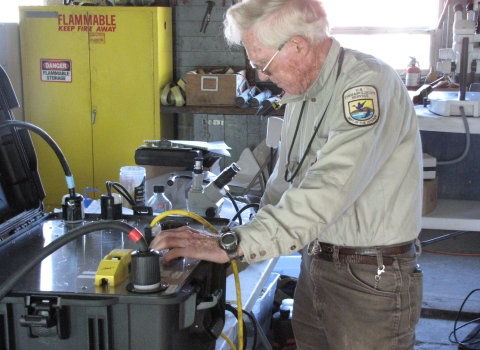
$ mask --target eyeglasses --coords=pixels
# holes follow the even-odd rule
[[[270,77],[271,73],[267,71],[267,69],[271,63],[281,50],[284,47],[285,43],[281,45],[280,45],[276,52],[275,53],[272,57],[267,63],[264,67],[265,68],[261,69],[255,65],[252,61],[250,61],[250,65],[260,73],[261,73]]]

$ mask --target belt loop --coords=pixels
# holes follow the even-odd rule
[[[339,254],[339,247],[336,245],[334,245],[333,248],[333,261],[335,265],[336,268],[338,268],[340,267]]]
[[[416,257],[418,258],[422,253],[422,246],[420,241],[417,237],[414,242],[414,244],[416,248]]]
[[[320,243],[317,238],[316,240],[310,242],[308,245],[307,252],[309,256],[315,256],[319,253],[321,252],[321,248]]]

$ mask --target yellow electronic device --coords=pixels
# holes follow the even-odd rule
[[[124,281],[130,275],[131,265],[131,253],[134,251],[131,249],[114,249],[100,262],[99,266],[95,275],[95,286],[100,286],[103,284],[107,284],[111,287],[115,286]]]

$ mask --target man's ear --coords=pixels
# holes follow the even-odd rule
[[[310,48],[310,44],[309,43],[306,39],[301,36],[295,36],[290,39],[293,45],[293,50],[294,48],[295,52],[301,55],[306,56]]]

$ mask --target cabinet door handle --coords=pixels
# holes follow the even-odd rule
[[[92,110],[92,124],[95,124],[96,114],[96,109]]]

